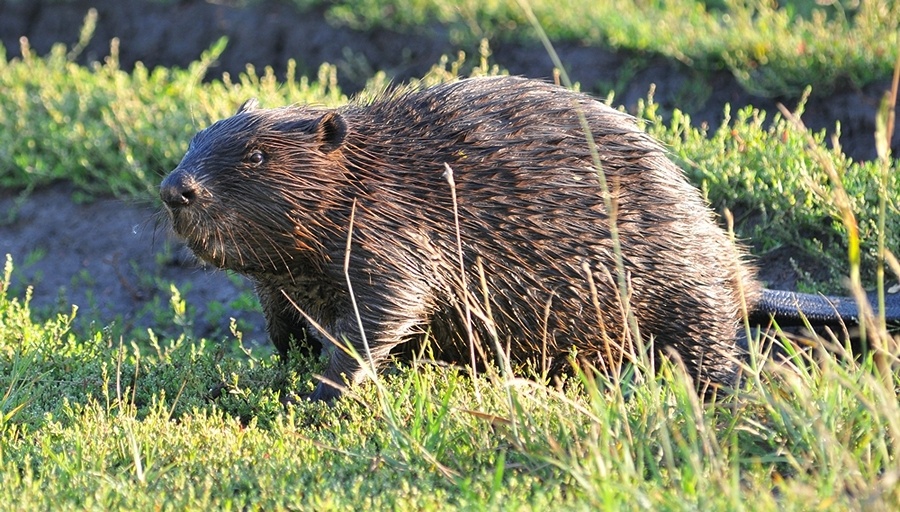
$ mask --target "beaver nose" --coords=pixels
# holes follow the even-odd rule
[[[160,186],[160,196],[163,202],[170,208],[174,209],[189,206],[196,198],[197,194],[195,181],[186,173],[182,170],[176,169],[165,178]]]

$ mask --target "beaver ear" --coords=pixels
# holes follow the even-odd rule
[[[239,114],[255,110],[259,108],[259,102],[257,98],[250,98],[243,103],[239,108],[236,114]]]
[[[329,112],[320,117],[316,122],[315,131],[321,144],[320,149],[324,152],[328,153],[337,149],[342,145],[348,130],[347,124],[343,117],[338,112]]]

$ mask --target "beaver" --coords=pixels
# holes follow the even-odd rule
[[[308,334],[311,351],[326,351],[329,363],[310,400],[330,400],[341,395],[340,387],[365,379],[360,360],[337,346],[344,342],[377,366],[398,349],[429,335],[443,356],[466,361],[473,343],[501,349],[514,362],[530,362],[552,372],[566,366],[573,349],[579,358],[607,371],[651,342],[658,351],[676,354],[697,383],[713,386],[734,383],[742,353],[738,340],[745,308],[752,314],[766,313],[766,297],[742,248],[722,230],[708,204],[658,142],[640,129],[635,119],[586,95],[537,80],[514,77],[485,77],[459,80],[437,86],[396,88],[369,102],[353,102],[335,110],[302,105],[263,110],[254,99],[244,104],[234,116],[217,122],[195,135],[179,165],[163,181],[159,191],[175,231],[198,257],[215,266],[247,275],[255,284],[272,343],[283,355]],[[771,295],[783,313],[797,296]]]

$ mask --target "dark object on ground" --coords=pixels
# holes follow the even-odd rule
[[[311,399],[332,399],[341,392],[326,381],[357,383],[365,377],[359,361],[334,345],[315,325],[379,365],[391,353],[430,332],[441,358],[468,361],[471,338],[485,347],[504,346],[513,361],[529,361],[550,372],[564,367],[573,347],[582,359],[607,371],[635,353],[634,339],[653,340],[659,351],[676,353],[700,386],[733,383],[741,351],[736,342],[744,301],[753,311],[761,292],[742,252],[716,224],[712,212],[655,140],[639,130],[632,118],[583,95],[537,81],[498,77],[463,80],[427,89],[394,91],[369,104],[354,104],[335,110],[299,106],[265,110],[250,101],[234,116],[213,125],[194,137],[182,162],[162,183],[160,192],[177,232],[198,256],[216,266],[243,273],[255,281],[271,340],[283,354],[309,331],[314,350],[327,350],[331,362]],[[603,172],[598,175],[592,156],[594,146]],[[350,230],[349,272],[343,269]]]

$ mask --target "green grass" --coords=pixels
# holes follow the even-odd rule
[[[102,337],[79,339],[67,331],[72,317],[63,315],[44,321],[31,320],[27,297],[9,297],[6,288],[13,267],[8,261],[0,293],[0,509],[305,509],[328,510],[364,507],[414,509],[535,509],[560,508],[685,510],[893,509],[899,504],[897,451],[900,446],[900,410],[895,391],[875,377],[872,362],[793,352],[789,365],[751,364],[738,398],[703,406],[679,372],[668,366],[655,376],[643,372],[644,381],[573,378],[562,390],[493,374],[472,379],[463,372],[427,365],[395,368],[375,384],[361,386],[334,407],[303,403],[283,409],[277,395],[291,389],[309,389],[314,368],[296,359],[293,373],[270,357],[247,354],[224,357],[221,349],[181,338],[142,348]]]
[[[216,344],[190,336],[191,316],[207,308],[186,304],[175,291],[169,304],[155,306],[156,320],[146,339],[104,328],[85,333],[72,331],[76,313],[42,317],[30,309],[28,291],[11,292],[12,261],[0,276],[0,509],[383,509],[532,509],[775,510],[812,509],[891,510],[899,508],[900,375],[880,378],[873,355],[852,358],[833,340],[818,340],[802,353],[783,342],[790,362],[777,365],[755,342],[743,387],[719,403],[701,403],[677,368],[666,366],[656,375],[637,366],[619,380],[576,373],[562,389],[493,373],[472,378],[464,371],[421,363],[392,367],[377,382],[360,386],[333,408],[307,402],[284,408],[279,400],[287,391],[309,392],[322,362],[298,358],[281,365],[268,350],[241,347],[239,332]],[[187,70],[120,70],[114,57],[91,68],[75,65],[63,46],[47,56],[0,61],[0,140],[0,187],[25,191],[58,180],[72,180],[85,197],[107,193],[150,201],[161,176],[176,164],[194,131],[231,112],[248,96],[260,97],[264,105],[306,102],[335,105],[346,101],[327,65],[315,81],[290,77],[280,82],[267,70],[204,83],[203,72],[221,48],[217,46]],[[737,211],[740,237],[753,237],[763,251],[780,245],[797,246],[827,263],[845,261],[847,232],[833,199],[835,186],[823,170],[823,156],[839,170],[865,240],[875,240],[879,197],[886,197],[891,209],[899,196],[896,172],[881,186],[878,163],[853,163],[836,150],[823,150],[821,134],[814,148],[788,122],[749,109],[725,114],[729,122],[707,134],[679,112],[663,124],[650,101],[642,109],[650,133],[663,140],[716,207]],[[431,82],[454,76],[461,63],[443,62],[425,80]],[[899,247],[894,214],[886,222],[887,247]],[[383,77],[374,77],[368,95],[383,85]],[[484,63],[474,73],[492,72]]]
[[[768,96],[799,96],[808,85],[818,94],[826,95],[835,88],[860,87],[889,77],[900,41],[900,3],[889,0],[488,0],[282,0],[296,6],[298,10],[323,9],[331,23],[361,30],[391,29],[402,33],[448,31],[452,44],[474,49],[483,38],[492,41],[535,42],[535,34],[521,6],[527,4],[552,40],[610,48],[632,54],[635,62],[658,56],[678,61],[700,72],[727,69],[752,93]],[[153,0],[165,4],[172,0]]]
[[[750,92],[765,95],[799,95],[807,85],[824,94],[836,86],[860,86],[889,77],[900,40],[900,5],[889,0],[818,2],[814,0],[725,0],[711,1],[689,0],[600,0],[469,0],[449,2],[445,0],[355,0],[324,3],[332,20],[359,29],[388,28],[407,31],[432,30],[435,24],[447,27],[455,43],[472,46],[478,39],[532,41],[536,38],[520,4],[527,3],[553,42],[569,41],[677,60],[700,71],[729,69]],[[321,2],[298,0],[301,8]]]
[[[229,77],[210,83],[202,81],[209,66],[224,49],[225,41],[221,40],[187,69],[157,68],[151,71],[138,63],[132,72],[120,70],[114,41],[111,55],[102,63],[87,67],[73,63],[75,55],[63,45],[56,45],[47,57],[34,56],[26,46],[23,59],[10,60],[0,47],[0,87],[6,92],[0,99],[0,167],[5,171],[0,178],[0,188],[31,188],[62,180],[72,181],[84,194],[109,194],[151,197],[162,176],[175,166],[185,151],[185,143],[201,128],[236,111],[239,105],[250,96],[257,96],[263,104],[274,105],[297,102],[332,105],[345,100],[336,87],[334,67],[323,66],[316,81],[295,77],[291,63],[284,80],[277,81],[271,68],[259,73],[250,68],[234,81]]]
[[[641,106],[640,116],[650,120],[646,130],[665,143],[693,181],[698,184],[719,212],[727,208],[735,213],[735,229],[740,237],[753,243],[755,252],[760,254],[786,246],[794,246],[804,255],[830,269],[834,286],[841,287],[839,275],[845,275],[847,229],[842,220],[842,215],[833,199],[836,187],[825,171],[816,151],[809,147],[806,132],[796,128],[779,113],[771,115],[748,106],[734,113],[726,106],[723,123],[712,133],[692,125],[689,116],[676,110],[670,122],[664,124],[651,100]],[[879,208],[877,199],[882,195],[889,198],[896,212],[896,198],[900,198],[900,178],[896,172],[890,173],[886,186],[881,181],[881,164],[876,161],[851,162],[838,148],[827,148],[824,131],[813,134],[818,149],[838,171],[844,188],[852,200],[852,208],[858,222],[870,279],[877,248]],[[900,217],[889,215],[885,227],[888,247],[900,247]],[[795,113],[802,115],[802,101]]]

